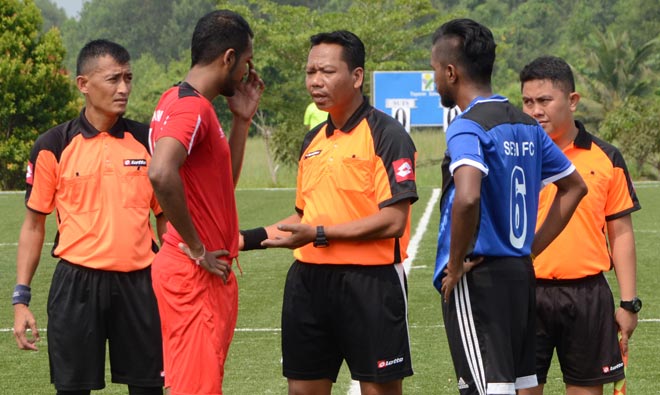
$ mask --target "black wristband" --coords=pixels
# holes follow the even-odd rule
[[[27,305],[28,307],[31,299],[31,288],[28,286],[20,284],[17,284],[12,295],[12,305],[21,304]]]
[[[244,242],[243,251],[246,251],[258,249],[265,249],[266,247],[262,246],[261,242],[269,238],[264,227],[260,227],[252,229],[244,230],[240,230],[240,232],[243,236]]]

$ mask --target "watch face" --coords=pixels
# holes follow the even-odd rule
[[[632,300],[628,301],[621,301],[621,307],[625,309],[634,313],[638,313],[641,310],[642,306],[642,302],[639,298],[635,297]]]

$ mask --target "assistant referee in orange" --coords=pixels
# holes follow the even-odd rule
[[[588,193],[580,203],[565,229],[534,261],[537,284],[537,356],[536,361],[539,386],[521,391],[523,395],[541,395],[555,349],[556,349],[568,395],[602,394],[604,384],[624,379],[624,366],[621,353],[626,354],[628,341],[636,327],[641,304],[636,288],[636,253],[631,214],[641,208],[623,157],[617,148],[589,133],[581,122],[573,120],[580,98],[575,89],[574,77],[568,64],[561,58],[548,56],[538,58],[524,67],[520,74],[524,111],[538,121],[554,142],[574,164],[588,186]],[[539,205],[538,224],[546,217],[556,189],[550,184],[541,191]],[[611,289],[603,273],[615,268],[621,299],[615,312]],[[622,351],[617,338],[617,331],[621,332]]]

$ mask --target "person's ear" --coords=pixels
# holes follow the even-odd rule
[[[454,64],[448,64],[445,70],[447,82],[452,84],[456,82],[457,78],[458,78],[457,69]]]
[[[236,53],[234,49],[232,48],[228,48],[224,53],[222,59],[223,59],[223,63],[230,69],[234,66],[233,65],[236,61]]]
[[[571,92],[573,93],[570,93],[568,98],[569,102],[569,106],[571,111],[574,112],[577,110],[577,106],[579,102],[580,98],[580,97],[579,93],[575,92]]]
[[[358,67],[354,69],[352,74],[354,85],[353,85],[355,89],[359,89],[363,84],[364,78],[364,70],[362,67]]]
[[[79,91],[84,94],[87,94],[89,90],[88,88],[88,84],[89,80],[87,76],[83,75],[78,75],[76,78],[76,85]]]

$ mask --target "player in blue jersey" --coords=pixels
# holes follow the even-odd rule
[[[534,274],[531,257],[539,253],[560,233],[587,190],[581,177],[536,121],[508,103],[507,98],[492,94],[491,81],[496,45],[489,29],[469,19],[456,19],[442,25],[434,34],[431,60],[437,89],[444,107],[457,105],[464,110],[449,126],[447,132],[447,150],[443,164],[443,192],[434,285],[441,292],[444,321],[460,394],[515,394],[518,389],[537,385],[535,370],[535,309]],[[534,235],[539,191],[546,183],[555,183],[558,192],[547,219]]]

